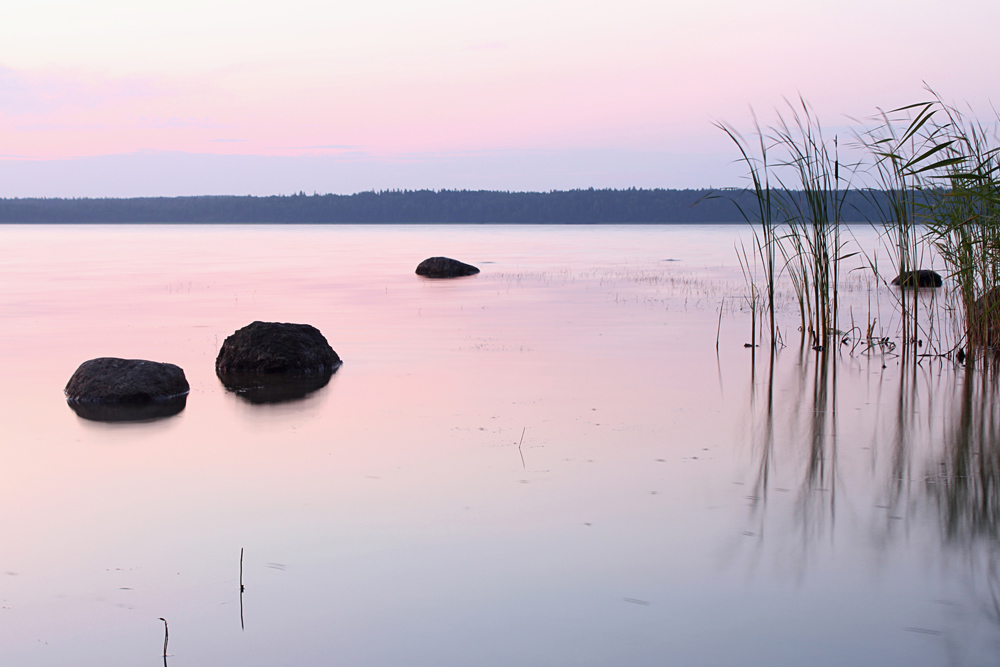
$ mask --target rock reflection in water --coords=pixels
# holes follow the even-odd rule
[[[224,386],[241,398],[253,404],[268,404],[288,402],[303,399],[326,386],[329,382],[335,370],[317,373],[303,374],[221,373],[217,375]]]
[[[107,422],[132,422],[156,420],[173,416],[181,412],[186,407],[187,393],[165,399],[135,403],[99,403],[68,400],[67,403],[79,417],[92,421]]]

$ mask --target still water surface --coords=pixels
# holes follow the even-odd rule
[[[930,358],[914,369],[901,366],[897,357],[850,342],[825,356],[798,346],[794,307],[782,296],[786,343],[775,358],[747,347],[751,324],[734,247],[744,226],[4,226],[0,251],[0,419],[5,433],[0,448],[0,664],[24,666],[162,665],[163,617],[170,623],[170,666],[373,665],[995,665],[1000,657],[1000,566],[997,527],[1000,462],[996,392],[989,377]],[[319,327],[345,362],[327,386],[301,401],[257,406],[224,389],[214,374],[214,358],[224,337],[253,320],[303,322]],[[78,364],[99,355],[149,359],[182,365],[193,388],[183,413],[159,421],[111,424],[82,420],[67,407],[61,390]],[[844,280],[845,317],[894,337],[892,292],[856,271]],[[482,267],[477,277],[434,282],[412,274],[417,262],[431,255],[449,255]],[[858,230],[862,245],[876,246],[872,233]]]

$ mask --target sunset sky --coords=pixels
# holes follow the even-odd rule
[[[1000,22],[1000,3],[983,0],[843,0],[836,2],[706,0],[700,3],[641,0],[510,0],[500,3],[447,0],[370,0],[364,4],[310,0],[177,0],[167,3],[108,0],[36,0],[5,7],[0,28],[0,196],[103,196],[333,192],[402,188],[546,189],[581,187],[696,187],[741,185],[733,148],[712,122],[722,120],[749,131],[751,106],[766,123],[787,96],[807,98],[831,133],[876,111],[926,99],[925,82],[945,97],[993,117],[989,102],[1000,100],[1000,52],[993,33]]]

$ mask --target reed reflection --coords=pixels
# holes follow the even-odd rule
[[[1000,356],[968,358],[963,366],[944,358],[901,358],[878,351],[869,359],[801,346],[789,361],[787,349],[777,348],[761,359],[767,366],[749,395],[753,421],[749,529],[743,535],[756,537],[752,561],[757,564],[766,547],[780,559],[793,558],[793,570],[805,574],[812,553],[827,550],[848,531],[861,527],[873,554],[889,563],[897,549],[918,542],[931,546],[921,554],[941,566],[942,577],[963,582],[968,604],[995,633],[1000,627]],[[837,526],[838,504],[845,502],[854,521]],[[774,490],[795,494],[789,503],[775,503]],[[842,414],[840,406],[845,400],[850,408]],[[786,522],[779,519],[783,509],[788,510]]]
[[[982,539],[996,544],[1000,535],[1000,409],[998,385],[999,359],[994,356],[981,362],[977,370],[974,357],[969,356],[961,376],[955,402],[944,426],[944,448],[933,467],[927,471],[928,493],[936,501],[945,538],[952,543],[968,543]]]
[[[995,628],[1000,628],[1000,402],[1000,358],[994,353],[981,356],[969,355],[964,366],[956,372],[954,399],[943,419],[943,446],[926,467],[924,488],[929,504],[935,509],[945,549],[957,554],[965,565],[969,588],[981,611]]]
[[[828,348],[816,349],[803,344],[796,351],[793,396],[787,414],[788,443],[779,442],[779,433],[784,434],[786,429],[778,429],[775,397],[776,371],[782,350],[770,345],[762,401],[754,387],[751,392],[751,408],[759,425],[754,431],[755,478],[750,496],[752,520],[757,529],[755,534],[763,538],[766,521],[767,506],[775,469],[779,465],[778,452],[787,443],[806,456],[794,506],[795,526],[800,531],[804,548],[811,537],[815,538],[832,529],[836,514],[837,426],[837,392],[836,353]],[[793,489],[778,487],[780,491],[789,492]]]
[[[887,378],[877,376],[875,392],[870,398],[876,412],[870,420],[862,418],[858,428],[869,429],[874,460],[882,458],[880,452],[888,453],[887,464],[873,463],[871,469],[884,490],[881,508],[904,512],[916,502],[915,492],[934,502],[942,535],[950,542],[987,538],[1000,544],[1000,357],[978,364],[970,357],[961,368],[948,361],[920,363],[915,373],[910,362],[900,363],[898,380],[890,390],[896,396],[884,396]],[[839,420],[838,407],[842,391],[858,391],[854,377],[847,388],[838,386],[838,369],[845,360],[833,351],[813,351],[804,346],[797,351],[790,390],[786,391],[788,407],[780,412],[788,423],[778,423],[779,413],[776,404],[776,368],[780,365],[782,350],[770,351],[762,394],[756,385],[751,392],[751,408],[756,426],[753,431],[754,478],[751,509],[754,516],[765,510],[779,451],[803,457],[805,464],[798,491],[797,508],[800,527],[814,529],[820,520],[832,522],[836,518],[837,494],[841,487],[838,477]],[[893,405],[886,421],[878,412],[878,405]],[[919,490],[912,483],[925,482]]]

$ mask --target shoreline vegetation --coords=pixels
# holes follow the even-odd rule
[[[717,125],[734,143],[748,174],[749,204],[738,204],[754,235],[735,247],[745,281],[744,302],[751,315],[751,436],[755,474],[749,498],[755,536],[775,530],[768,493],[788,490],[773,481],[798,464],[800,484],[795,507],[803,538],[822,535],[832,544],[840,497],[847,496],[849,516],[864,503],[852,487],[849,459],[859,446],[871,452],[870,471],[889,461],[878,506],[904,525],[905,540],[912,540],[909,524],[922,507],[938,518],[942,541],[976,578],[992,628],[1000,617],[1000,528],[1000,198],[1000,113],[984,123],[930,92],[928,101],[877,114],[847,136],[828,136],[806,101],[791,102],[772,125],[763,126],[756,120],[747,139],[729,124]],[[875,211],[868,221],[879,237],[875,250],[851,242],[847,209],[862,183]],[[884,311],[869,290],[867,314],[855,299],[840,299],[851,287],[846,275],[853,272],[893,300]],[[877,416],[870,443],[841,435],[870,406]],[[791,355],[799,394],[790,394],[775,377],[780,356]],[[838,377],[871,377],[864,404],[848,408],[853,397]],[[779,288],[794,299],[792,312],[782,314],[774,296]],[[922,443],[941,448],[923,461],[918,454]]]
[[[879,113],[849,136],[852,159],[841,158],[844,145],[836,135],[830,140],[809,105],[801,98],[778,116],[775,124],[763,128],[754,116],[754,133],[748,141],[731,125],[717,124],[735,144],[751,185],[743,191],[751,200],[733,200],[755,233],[750,247],[736,248],[748,287],[747,301],[760,339],[768,337],[772,351],[785,343],[775,320],[774,284],[783,276],[793,285],[799,308],[799,328],[803,342],[819,353],[845,342],[860,329],[853,321],[848,329],[838,319],[838,292],[842,261],[862,253],[862,262],[880,283],[900,286],[896,294],[902,332],[900,353],[904,362],[935,355],[970,364],[977,353],[1000,349],[1000,144],[996,124],[987,125],[930,92],[930,100]],[[922,308],[921,291],[932,293],[938,285],[922,285],[915,279],[935,254],[943,261],[958,298],[946,306],[947,315],[960,325],[958,335],[946,341],[934,321],[933,308]],[[867,221],[880,231],[883,257],[888,256],[888,271],[879,267],[878,253],[848,252],[841,226],[850,220],[851,200],[860,193],[869,201]],[[868,318],[865,349],[884,346],[887,339],[876,334],[876,321]]]
[[[754,194],[740,189],[682,189],[582,189],[565,191],[527,192],[448,190],[397,190],[338,195],[331,194],[258,196],[208,196],[128,198],[0,198],[0,224],[95,224],[140,223],[210,224],[227,223],[254,224],[674,224],[745,223],[739,211],[753,205]],[[878,208],[887,197],[883,192],[856,190],[847,194],[843,207],[844,223],[863,223],[876,217]],[[802,198],[803,192],[788,192],[785,197],[791,201]]]

